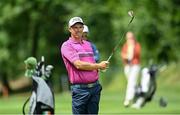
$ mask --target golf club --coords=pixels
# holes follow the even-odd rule
[[[127,12],[129,13],[128,14],[131,18],[131,20],[130,20],[126,29],[122,36],[119,40],[119,41],[113,49],[111,54],[110,55],[107,60],[109,62],[112,57],[114,53],[117,49],[125,35],[128,30],[129,26],[132,22],[134,18],[134,14],[132,10]]]

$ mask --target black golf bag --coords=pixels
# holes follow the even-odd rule
[[[45,68],[44,59],[42,59],[37,65],[34,74],[32,76],[32,83],[33,81],[32,90],[32,94],[24,104],[23,107],[23,114],[25,114],[25,106],[28,101],[30,101],[29,115],[30,114],[47,114],[49,115],[54,114],[54,110],[55,106],[54,101],[54,93],[53,93],[51,84],[50,79],[49,80],[51,73],[52,68],[53,70],[53,66],[51,65],[47,65]]]
[[[148,68],[143,68],[142,72],[141,81],[140,79],[140,84],[136,87],[136,91],[134,101],[133,107],[135,108],[139,108],[143,107],[146,103],[147,102],[151,101],[151,98],[152,100],[154,94],[155,94],[157,85],[156,83],[156,79],[157,67],[156,65],[152,65]]]

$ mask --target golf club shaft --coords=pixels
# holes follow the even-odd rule
[[[132,22],[134,18],[134,15],[129,22],[127,27],[125,31],[117,44],[113,49],[112,52],[108,58],[107,61],[111,61],[110,60],[112,57],[114,53],[117,49],[125,35],[128,30],[129,26]]]

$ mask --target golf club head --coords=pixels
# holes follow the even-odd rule
[[[47,65],[46,67],[46,71],[51,71],[54,67],[51,65]]]
[[[51,76],[52,70],[54,67],[51,65],[47,65],[45,71],[45,76],[49,78]]]
[[[131,20],[129,22],[128,27],[129,25],[133,20],[134,18],[134,13],[131,9],[129,12],[128,10],[128,14],[131,18]]]
[[[130,17],[134,17],[134,13],[131,9],[129,12],[128,10],[128,14]]]

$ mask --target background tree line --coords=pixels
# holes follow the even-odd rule
[[[70,0],[66,1],[62,0],[31,0],[33,1],[25,0],[1,0],[0,3],[0,73],[1,81],[7,81],[11,79],[16,79],[20,77],[24,77],[24,64],[23,62],[27,57],[32,56],[37,57],[39,61],[41,56],[44,55],[47,64],[51,64],[55,66],[53,77],[53,81],[57,86],[59,77],[63,74],[66,74],[65,67],[61,57],[59,49],[63,41],[67,39],[69,35],[67,25],[70,18],[74,16],[79,16],[83,18],[85,22],[89,27],[90,31],[90,40],[96,44],[100,52],[102,60],[106,59],[111,52],[114,46],[125,30],[130,19],[130,18],[127,14],[128,10],[133,10],[135,14],[135,18],[129,30],[133,31],[142,46],[142,62],[145,66],[151,58],[157,63],[168,63],[173,61],[178,62],[180,55],[178,52],[180,48],[180,39],[178,39],[180,34],[180,0]],[[119,52],[121,48],[122,43],[111,62],[111,66],[115,66],[121,63]]]

